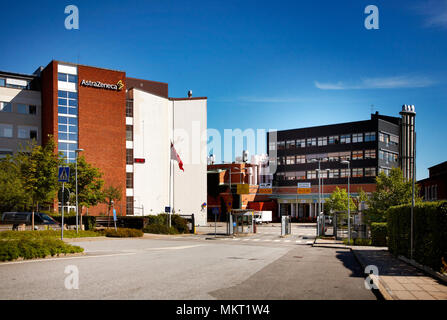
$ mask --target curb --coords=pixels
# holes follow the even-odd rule
[[[399,255],[398,258],[399,259],[404,262],[413,266],[422,271],[427,273],[431,276],[439,280],[444,283],[443,284],[447,285],[447,276],[435,271],[431,268],[427,266],[419,264],[419,263],[414,260],[409,259],[403,256]]]

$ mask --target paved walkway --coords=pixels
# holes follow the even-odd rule
[[[371,278],[378,287],[385,299],[390,300],[447,300],[447,286],[439,280],[428,276],[418,269],[396,258],[388,252],[387,247],[355,246],[345,246],[338,241],[324,240],[318,239],[314,245],[315,246],[339,248],[343,247],[350,248],[361,264],[363,269],[370,265],[378,266],[379,276],[370,275]]]

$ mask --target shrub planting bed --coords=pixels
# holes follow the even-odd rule
[[[106,237],[117,237],[121,238],[132,237],[142,237],[143,235],[143,231],[137,229],[125,228],[117,228],[115,231],[115,228],[109,228],[111,229],[106,229],[105,228],[104,233]]]

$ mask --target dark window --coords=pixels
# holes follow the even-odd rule
[[[132,165],[134,161],[133,154],[133,149],[126,149],[126,164],[128,165]]]
[[[126,125],[126,141],[133,141],[133,126],[129,125]]]
[[[133,100],[127,100],[126,103],[126,117],[133,117]]]
[[[132,197],[126,197],[126,215],[134,215],[134,198]]]
[[[126,188],[133,188],[133,173],[126,173]]]

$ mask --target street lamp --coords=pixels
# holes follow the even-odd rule
[[[84,151],[84,149],[76,149],[75,151],[76,159],[75,168],[75,172],[76,196],[76,232],[78,235],[78,216],[79,212],[78,207],[78,183],[77,176],[78,171],[77,170],[78,156],[80,152]]]
[[[350,208],[350,177],[351,173],[350,166],[350,161],[346,160],[344,160],[340,162],[340,163],[349,165],[348,166],[348,243],[350,246],[351,234],[351,229]]]

